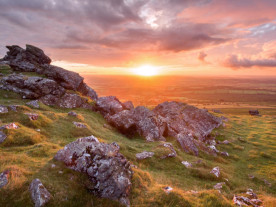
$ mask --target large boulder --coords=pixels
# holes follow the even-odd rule
[[[62,149],[55,155],[55,159],[64,162],[67,167],[76,171],[81,172],[86,174],[91,182],[90,190],[96,195],[100,197],[107,198],[120,201],[123,205],[129,206],[129,202],[128,198],[131,188],[131,183],[132,171],[130,167],[130,164],[123,155],[119,153],[119,146],[115,143],[110,144],[100,143],[97,138],[93,136],[81,138],[67,145]]]
[[[73,108],[82,107],[83,104],[87,103],[88,100],[85,98],[83,98],[76,94],[67,93],[63,96],[62,96],[58,103],[58,106],[64,108]]]
[[[122,111],[123,109],[122,103],[114,96],[108,96],[106,97],[101,97],[97,99],[96,104],[96,109],[104,116],[108,114],[109,115],[113,115]]]
[[[194,137],[198,138],[202,141],[204,141],[206,137],[210,134],[212,130],[218,127],[222,124],[222,119],[214,116],[207,111],[203,109],[199,109],[193,106],[186,104],[178,102],[165,102],[159,105],[152,110],[157,115],[163,118],[163,122],[167,125],[167,132],[168,136],[176,137],[179,133],[190,134]]]
[[[29,190],[31,194],[32,199],[35,205],[35,207],[41,207],[48,203],[51,198],[51,195],[41,182],[39,179],[34,179],[31,183],[29,189]]]
[[[81,94],[89,97],[93,100],[97,100],[98,96],[96,92],[90,87],[85,83],[81,83],[78,89],[78,90]]]

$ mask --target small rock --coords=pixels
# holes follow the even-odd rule
[[[172,187],[168,186],[163,188],[166,193],[170,193],[173,189]]]
[[[222,112],[218,109],[213,109],[212,111],[216,113],[222,114]]]
[[[39,115],[35,113],[26,113],[24,114],[28,116],[30,120],[37,120]]]
[[[192,164],[187,161],[184,161],[180,162],[184,165],[185,165],[186,168],[188,168],[192,167]]]
[[[55,168],[56,166],[57,165],[53,164],[52,163],[51,168]]]
[[[8,108],[5,106],[0,105],[0,113],[8,113]]]
[[[152,157],[154,154],[154,152],[149,152],[146,151],[136,154],[136,158],[139,160],[140,160]]]
[[[219,149],[218,151],[215,145],[211,145],[209,146],[208,146],[213,152],[218,153],[219,153]]]
[[[68,112],[68,115],[71,116],[77,117],[78,115],[76,112],[72,111]]]
[[[220,182],[222,183],[217,183],[214,187],[214,189],[219,190],[221,190],[223,186],[224,184],[225,186],[225,182]]]
[[[209,172],[213,174],[217,177],[221,176],[220,175],[220,171],[219,167],[215,167],[212,169],[213,170]]]
[[[59,171],[59,174],[63,174],[63,171]]]
[[[249,114],[253,116],[260,116],[260,114],[258,110],[249,110]]]
[[[6,129],[17,129],[20,127],[14,123],[10,123],[8,124],[7,124],[1,127],[2,129],[2,127]]]
[[[51,199],[51,195],[48,191],[43,185],[39,179],[34,179],[31,184],[29,188],[29,190],[31,194],[32,199],[35,204],[35,207],[40,207],[45,205]]]
[[[221,143],[227,145],[231,143],[227,140],[225,140]]]
[[[40,129],[36,129],[37,133],[38,132],[42,131]]]
[[[18,105],[9,105],[9,107],[12,111],[17,112],[17,109]]]
[[[1,131],[0,132],[0,143],[4,142],[4,141],[7,137],[7,135]]]
[[[227,152],[221,152],[219,153],[223,156],[229,157],[229,153]]]
[[[198,191],[190,190],[192,191],[188,191],[193,194],[198,194]]]
[[[86,128],[88,127],[84,124],[80,122],[73,122],[74,125],[78,128]]]
[[[169,154],[165,155],[162,156],[161,159],[164,159],[168,157],[175,157],[176,156],[176,152],[172,144],[170,143],[166,142],[159,145],[159,146],[167,148],[171,151]]]
[[[257,199],[258,198],[256,194],[254,193],[252,189],[248,189],[246,193],[249,197],[251,199]]]
[[[39,100],[34,100],[32,101],[26,103],[26,104],[35,108],[40,108],[38,101]]]
[[[265,179],[264,178],[264,183],[269,187],[273,186],[272,185],[270,182]]]
[[[254,179],[256,177],[253,175],[249,175],[251,174],[248,175],[249,179]]]
[[[4,186],[8,184],[8,179],[9,171],[7,170],[3,172],[0,174],[0,189],[4,187]]]

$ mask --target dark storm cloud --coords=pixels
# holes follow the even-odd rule
[[[228,67],[230,67],[234,69],[244,68],[259,67],[276,67],[276,59],[254,59],[256,60],[245,58],[239,58],[235,55],[231,55],[225,60],[224,65]]]

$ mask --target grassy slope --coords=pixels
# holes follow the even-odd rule
[[[55,153],[65,145],[80,137],[93,134],[102,141],[108,143],[117,142],[121,147],[121,153],[139,168],[134,169],[133,188],[130,198],[132,206],[212,206],[231,206],[233,194],[242,192],[249,187],[255,190],[265,202],[265,206],[275,206],[276,186],[276,167],[275,163],[276,157],[275,113],[276,109],[268,109],[275,115],[267,115],[260,117],[252,117],[244,113],[243,109],[237,109],[233,115],[230,110],[224,109],[225,115],[230,119],[225,129],[221,128],[216,131],[221,135],[217,138],[221,140],[227,139],[233,143],[229,145],[219,146],[220,150],[229,152],[230,158],[212,157],[202,154],[198,157],[186,154],[180,150],[175,140],[168,138],[173,144],[177,152],[177,157],[162,160],[156,156],[150,159],[138,162],[135,158],[136,153],[146,150],[154,151],[158,154],[163,153],[157,148],[158,142],[148,143],[138,136],[130,139],[120,134],[114,129],[109,129],[102,127],[106,122],[100,114],[82,109],[73,110],[80,114],[77,118],[67,116],[68,109],[62,109],[41,105],[41,109],[32,109],[24,104],[28,100],[22,100],[15,94],[0,90],[0,104],[19,104],[24,106],[19,108],[17,112],[10,112],[6,114],[0,114],[1,125],[6,123],[15,122],[19,125],[20,129],[4,130],[8,137],[0,146],[0,172],[6,169],[11,169],[11,175],[9,179],[9,184],[0,190],[0,206],[33,206],[28,190],[28,186],[33,178],[39,178],[54,197],[47,206],[120,206],[117,202],[97,198],[89,193],[85,188],[88,183],[87,178],[81,174],[65,168],[63,164],[53,160]],[[221,181],[225,182],[224,177],[229,179],[221,194],[212,189],[214,184]],[[223,178],[217,179],[209,173],[214,166],[221,166]],[[199,159],[203,160],[202,164],[194,164],[193,169],[186,169],[180,162],[184,160],[193,162]],[[24,113],[32,111],[41,115],[37,121],[30,121]],[[71,121],[79,121],[84,122],[88,125],[88,129],[76,129]],[[165,186],[170,186],[174,188],[173,193],[167,194],[161,188]],[[267,187],[263,182],[263,177],[272,182],[272,187]],[[247,174],[254,174],[255,178],[251,181]],[[194,189],[199,193],[193,193],[189,191]],[[243,142],[239,141],[238,137],[242,137]],[[57,166],[52,168],[52,163]],[[40,128],[40,132],[35,130]]]

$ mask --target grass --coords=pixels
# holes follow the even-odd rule
[[[20,99],[16,94],[0,90],[0,105],[19,104],[18,112],[10,112],[6,114],[0,114],[1,125],[12,122],[17,123],[21,128],[5,130],[8,137],[0,146],[0,172],[10,168],[11,172],[8,185],[0,190],[0,206],[33,206],[28,190],[29,185],[34,178],[39,178],[52,195],[52,199],[46,206],[102,206],[111,207],[120,206],[118,202],[94,197],[86,188],[88,181],[86,176],[68,169],[61,163],[52,159],[60,148],[80,137],[91,135],[98,137],[100,141],[108,143],[117,142],[121,148],[120,152],[133,164],[137,166],[137,169],[133,168],[132,189],[130,200],[132,206],[159,206],[174,207],[179,206],[208,207],[231,206],[233,195],[244,192],[247,188],[252,188],[264,202],[264,206],[276,206],[276,185],[276,137],[275,132],[276,124],[275,120],[276,108],[270,110],[273,114],[260,117],[253,117],[244,113],[243,109],[236,109],[232,114],[230,110],[222,110],[229,121],[226,128],[218,128],[212,133],[219,134],[217,138],[222,141],[228,139],[231,143],[227,145],[219,144],[218,149],[229,153],[230,157],[213,157],[202,153],[197,157],[183,152],[174,138],[167,138],[173,145],[177,153],[176,157],[163,159],[159,158],[168,151],[159,147],[159,142],[149,143],[137,135],[132,138],[128,138],[113,128],[108,129],[102,126],[107,123],[100,114],[83,109],[75,109],[77,117],[68,116],[69,109],[64,109],[42,105],[40,109],[34,109],[24,104],[29,100]],[[144,151],[154,151],[155,155],[151,158],[139,161],[135,159],[135,154]],[[216,166],[220,167],[222,176],[218,178],[209,173]],[[33,122],[24,113],[33,112],[39,114],[39,119]],[[219,182],[226,182],[221,194],[212,187]],[[78,129],[73,125],[73,121],[82,122],[87,125],[88,129]],[[180,163],[185,160],[192,163],[193,167],[188,169]],[[174,190],[168,194],[162,189],[167,186],[171,186]],[[265,185],[263,179],[267,180],[273,185],[270,187]],[[249,179],[248,174],[254,175],[255,179]]]

